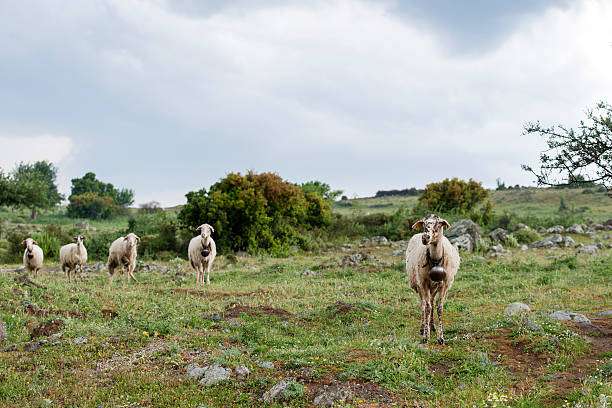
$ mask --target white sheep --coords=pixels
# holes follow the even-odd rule
[[[24,240],[23,239],[22,244],[25,244],[26,248],[24,252],[23,258],[23,262],[27,272],[33,272],[34,277],[36,277],[38,272],[42,267],[44,258],[42,249],[38,246],[36,241],[31,238],[28,238]]]
[[[195,229],[201,231],[201,235],[192,238],[189,244],[188,251],[188,255],[191,266],[195,269],[197,277],[195,282],[198,284],[203,284],[204,269],[206,269],[206,284],[209,285],[210,283],[209,275],[212,264],[216,255],[216,246],[214,241],[210,236],[213,231],[214,233],[214,228],[208,224],[204,224]]]
[[[61,247],[59,257],[62,271],[64,271],[67,275],[70,282],[71,280],[71,272],[76,272],[77,267],[81,273],[83,268],[86,264],[87,260],[87,252],[83,242],[87,239],[83,236],[79,235],[73,238],[74,243],[70,243]]]
[[[410,239],[406,252],[406,269],[411,288],[417,292],[421,299],[421,307],[422,313],[420,331],[423,336],[423,341],[428,343],[430,336],[430,331],[435,329],[433,315],[433,307],[436,295],[438,294],[437,312],[438,316],[437,338],[439,345],[444,343],[442,323],[442,317],[444,302],[448,291],[452,285],[460,264],[460,257],[457,250],[443,234],[443,226],[450,227],[447,221],[433,214],[424,218],[413,225],[412,229],[423,228],[424,232],[415,235]],[[430,269],[435,266],[442,266],[446,272],[444,276],[430,276]],[[442,279],[438,281],[433,280],[432,277]]]
[[[123,275],[124,272],[124,268],[127,268],[126,281],[129,283],[132,277],[137,283],[138,281],[133,274],[136,265],[137,245],[140,241],[139,237],[133,233],[129,233],[124,237],[117,238],[111,245],[109,249],[109,255],[107,264],[110,275],[110,284],[112,284],[115,271],[118,267]]]

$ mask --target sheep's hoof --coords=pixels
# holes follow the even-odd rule
[[[444,345],[445,341],[444,342],[444,338],[438,338],[437,341],[438,339],[438,344],[443,345]]]

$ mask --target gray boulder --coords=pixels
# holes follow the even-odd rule
[[[530,227],[522,223],[518,223],[515,228],[514,231],[517,231],[523,229],[530,229]]]
[[[518,313],[528,313],[531,311],[528,305],[525,304],[520,302],[514,302],[509,305],[505,308],[504,313],[506,315],[512,315]]]
[[[84,344],[88,343],[88,339],[84,337],[76,337],[73,342],[77,345],[80,344]]]
[[[207,386],[210,386],[229,379],[231,374],[231,370],[225,368],[218,364],[214,364],[205,368],[204,376],[199,380],[199,384]]]
[[[295,379],[289,379],[285,380],[282,380],[270,388],[263,396],[263,401],[269,403],[275,401],[281,401],[285,399],[284,394],[285,391],[291,383],[295,382]]]
[[[568,233],[579,234],[584,234],[585,230],[581,224],[575,224],[567,228],[566,232]]]
[[[450,241],[454,245],[459,249],[463,249],[471,252],[479,244],[483,244],[481,227],[469,219],[462,219],[452,224],[451,228],[446,231],[445,235]],[[466,243],[466,238],[469,239],[470,243]],[[469,237],[465,237],[466,234]]]
[[[524,326],[527,330],[534,331],[543,331],[543,330],[542,326],[541,326],[531,319],[529,318],[525,320]]]
[[[274,363],[272,362],[259,362],[258,365],[260,368],[269,369],[274,369]]]
[[[497,228],[489,233],[488,235],[490,239],[494,242],[496,242],[505,243],[508,237],[508,231],[502,228]]]
[[[608,317],[612,316],[612,310],[606,310],[608,311],[604,311],[598,314],[599,317]]]
[[[197,380],[203,377],[206,371],[206,368],[201,367],[196,363],[191,363],[193,364],[189,364],[186,368],[186,374],[188,378]]]
[[[352,398],[352,394],[350,389],[339,386],[328,386],[326,385],[318,395],[314,399],[313,404],[319,406],[337,406]]]
[[[578,247],[578,254],[583,254],[592,255],[596,254],[599,250],[598,246],[594,244],[590,244],[592,245],[583,245]]]
[[[568,247],[574,247],[576,243],[575,242],[572,238],[568,236],[564,236],[563,241],[563,246],[567,248]]]
[[[548,237],[543,240],[536,243],[535,246],[538,248],[548,248],[561,244],[563,241],[563,237],[559,234],[555,234],[555,235]]]
[[[250,371],[246,366],[242,365],[235,367],[234,371],[236,374],[237,378],[241,379],[245,379],[246,377],[250,375]]]
[[[384,236],[372,236],[370,240],[371,245],[386,246],[390,246],[391,244],[391,242]]]
[[[546,230],[546,233],[551,234],[560,234],[564,232],[565,230],[565,228],[563,226],[559,225],[554,225],[556,226],[551,227]]]
[[[590,321],[587,317],[582,314],[571,312],[564,311],[558,310],[548,316],[554,319],[564,321],[572,321],[578,323],[590,323]]]
[[[393,250],[392,256],[396,257],[399,256],[403,256],[405,254],[405,250],[403,249],[399,249],[394,251]]]

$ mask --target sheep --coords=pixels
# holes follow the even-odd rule
[[[406,252],[406,269],[411,288],[418,293],[421,299],[421,309],[422,313],[420,331],[426,344],[429,340],[431,330],[437,330],[434,325],[433,308],[435,297],[438,293],[437,316],[438,314],[437,340],[439,344],[444,344],[442,321],[443,307],[446,296],[453,283],[461,261],[457,250],[443,234],[443,227],[450,228],[449,222],[433,214],[424,218],[413,225],[412,229],[423,228],[424,232],[415,235],[410,239]],[[430,276],[430,269],[435,266],[442,266],[446,272],[437,277],[439,281],[433,280],[436,276]]]
[[[27,272],[33,272],[34,277],[36,277],[38,272],[42,268],[44,258],[42,249],[38,246],[36,241],[31,238],[28,238],[24,240],[23,239],[22,244],[25,244],[26,248],[24,252],[23,258],[23,262]]]
[[[67,244],[61,247],[59,257],[62,271],[66,273],[70,282],[71,280],[71,272],[76,271],[77,267],[81,273],[83,268],[86,264],[87,260],[87,251],[83,244],[86,239],[83,235],[79,235],[73,238],[74,243]]]
[[[213,231],[214,233],[214,228],[208,224],[203,224],[196,229],[197,230],[201,231],[201,235],[193,238],[191,240],[188,247],[188,255],[191,265],[196,272],[196,284],[203,284],[204,269],[206,269],[206,284],[210,285],[209,273],[216,254],[216,246],[214,241],[210,236]]]
[[[139,282],[133,274],[136,265],[137,245],[140,241],[139,237],[133,233],[129,233],[124,237],[117,238],[111,245],[109,249],[109,255],[107,264],[110,275],[110,284],[112,285],[115,269],[120,268],[121,273],[124,274],[124,268],[127,268],[126,280],[129,284],[131,277],[134,281]]]

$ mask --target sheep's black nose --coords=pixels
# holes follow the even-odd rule
[[[27,256],[29,259],[33,258],[33,254],[32,253],[28,253]]]
[[[202,256],[205,257],[209,256],[210,252],[209,250],[205,249],[204,248],[201,252]]]

